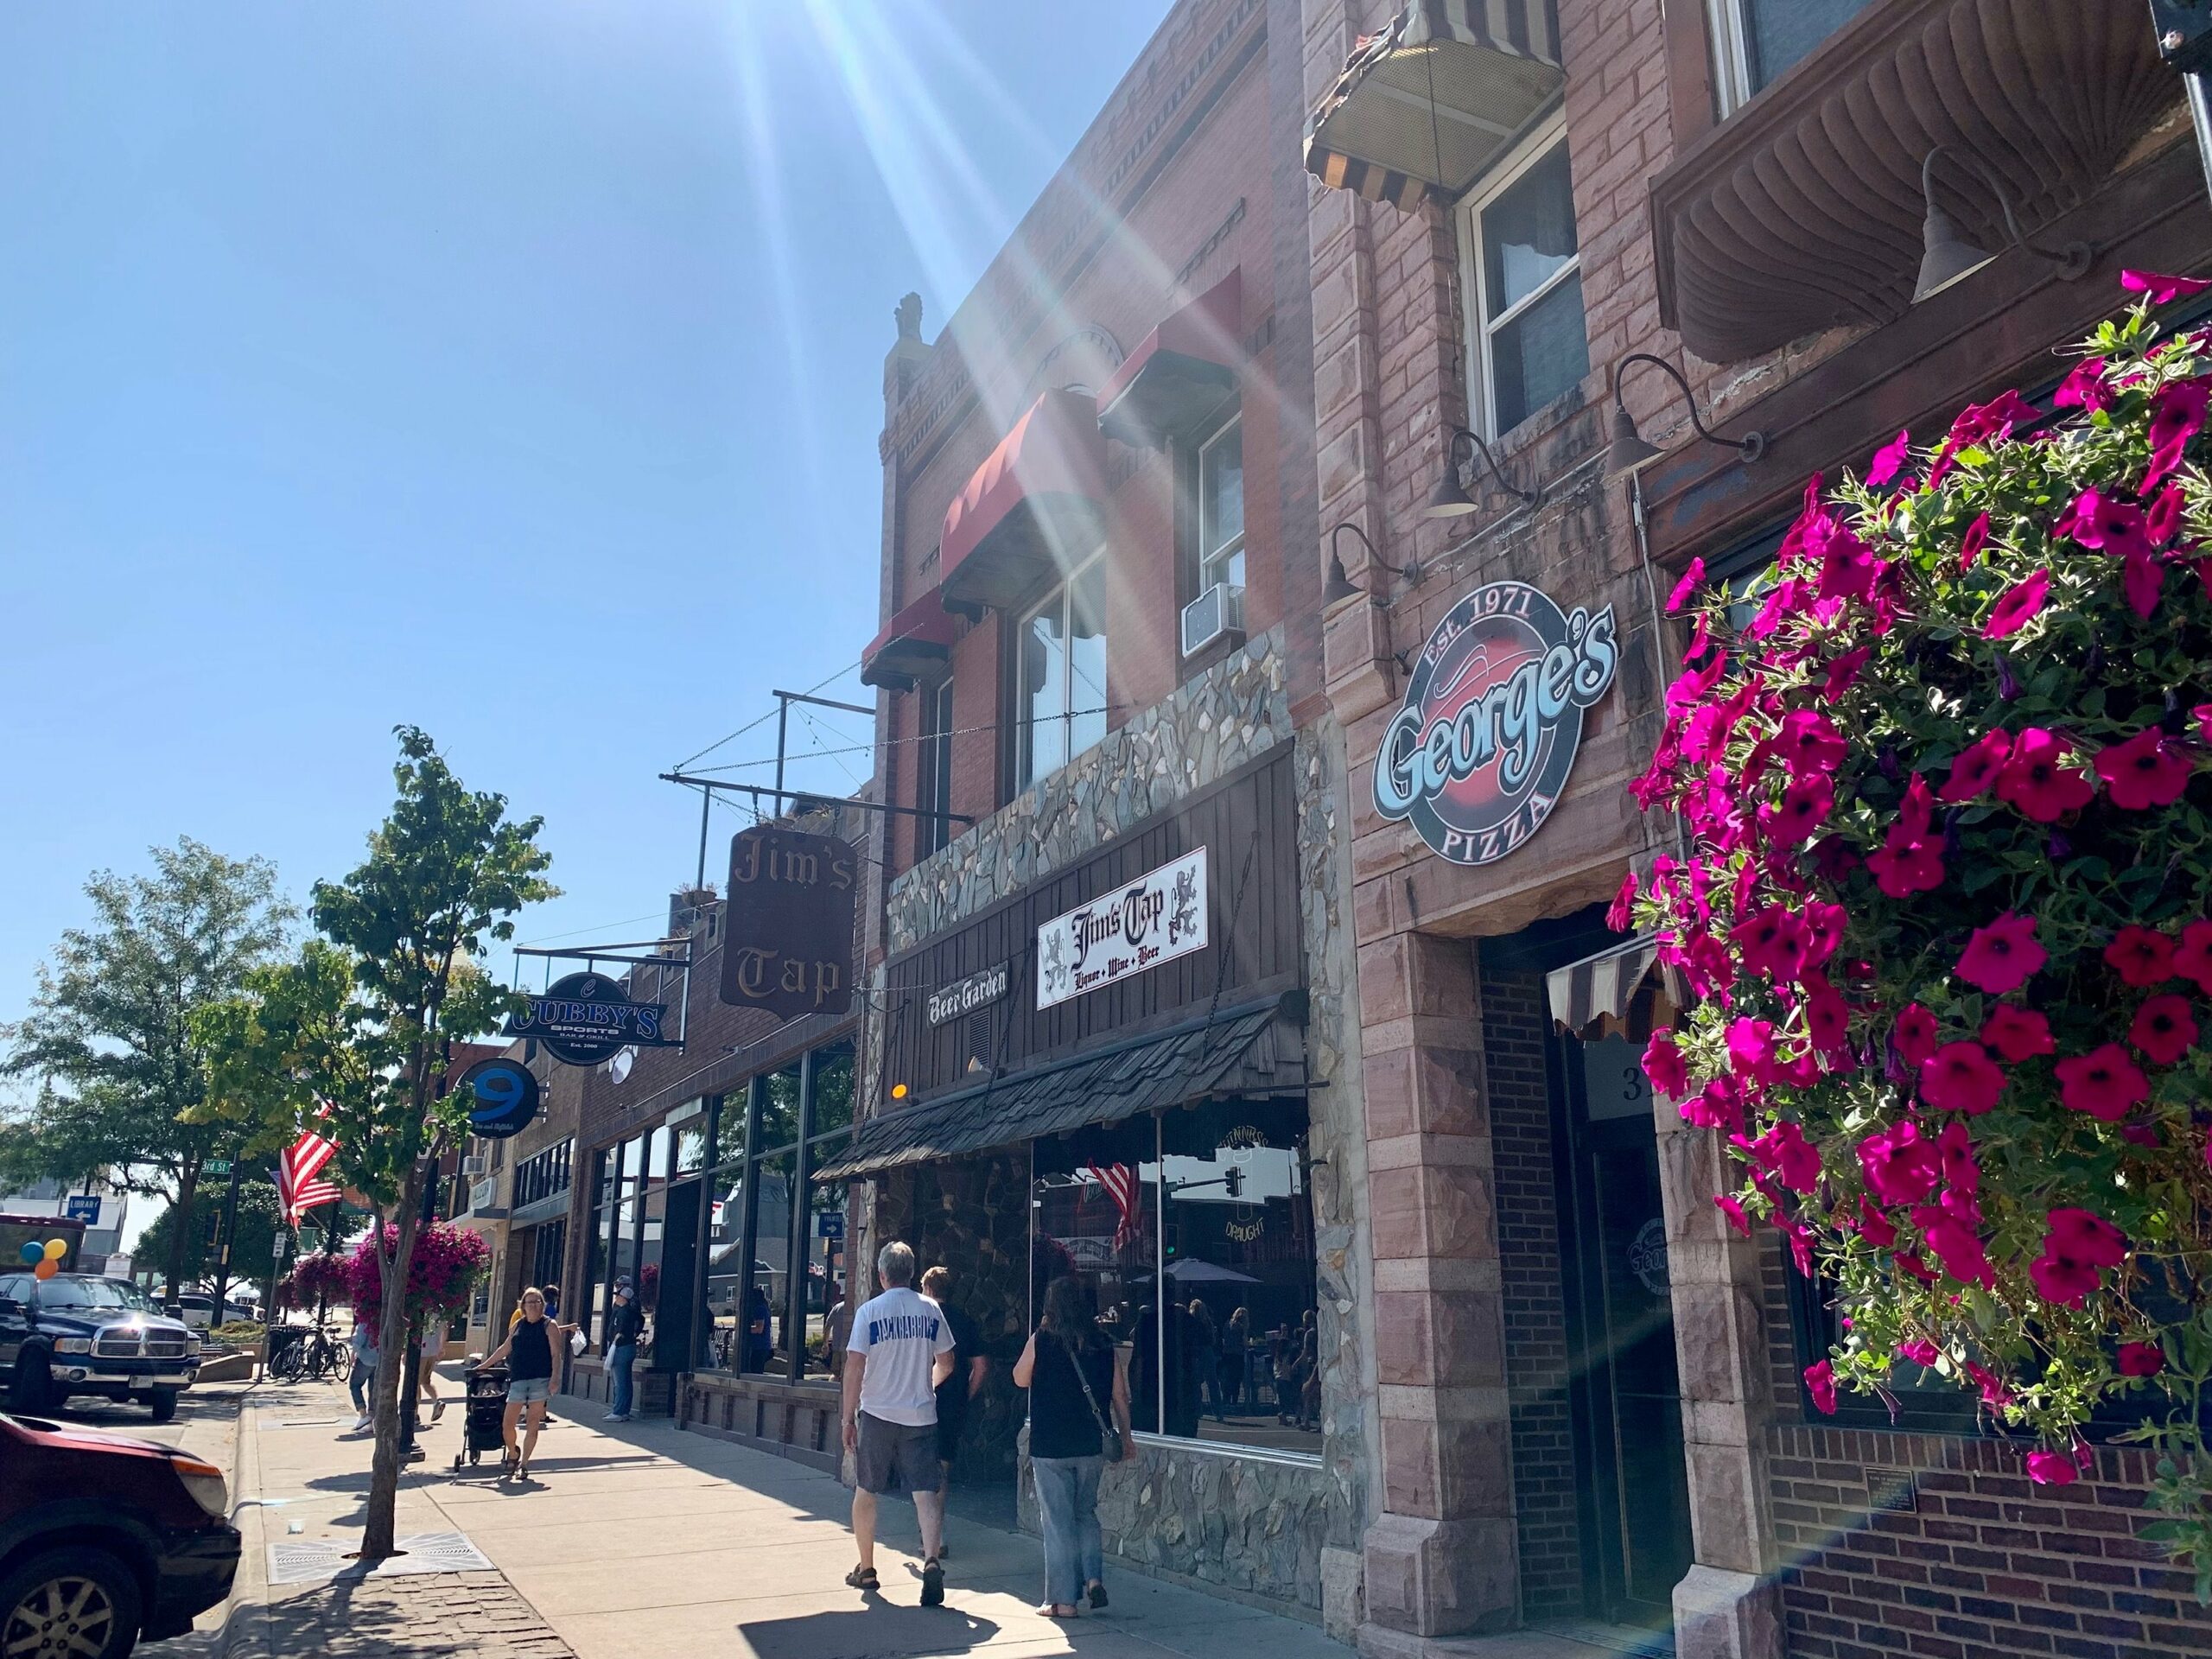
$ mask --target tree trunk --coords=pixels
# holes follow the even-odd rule
[[[405,1367],[409,1321],[405,1294],[411,1259],[421,1227],[422,1193],[427,1173],[420,1154],[412,1162],[399,1194],[394,1223],[397,1237],[397,1250],[390,1259],[382,1259],[383,1216],[376,1218],[384,1297],[378,1320],[379,1359],[374,1396],[374,1446],[362,1555],[366,1560],[376,1561],[393,1553],[397,1489],[401,1471],[400,1387]]]
[[[184,1163],[180,1173],[177,1197],[173,1206],[165,1268],[166,1287],[164,1304],[175,1305],[180,1297],[200,1166],[197,1159]]]

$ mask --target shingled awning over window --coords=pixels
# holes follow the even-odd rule
[[[1342,74],[1308,119],[1305,165],[1325,183],[1410,210],[1427,194],[1454,200],[1503,155],[1564,84],[1554,0],[1410,0],[1404,11],[1386,29],[1359,40]]]
[[[868,1120],[859,1128],[849,1153],[815,1172],[817,1180],[846,1179],[906,1165],[1025,1142],[1205,1100],[1237,1096],[1302,1093],[1306,1086],[1302,1031],[1306,995],[1295,991],[1137,1039],[1124,1040]]]

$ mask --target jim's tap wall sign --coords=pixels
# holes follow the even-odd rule
[[[1501,581],[1469,592],[1437,625],[1414,665],[1402,705],[1386,729],[1373,776],[1376,804],[1382,817],[1409,822],[1433,851],[1455,863],[1478,867],[1503,858],[1526,842],[1545,822],[1563,791],[1579,748],[1584,710],[1603,697],[1614,678],[1618,653],[1613,609],[1562,611],[1548,594],[1522,582]]]

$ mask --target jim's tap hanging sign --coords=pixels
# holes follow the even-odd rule
[[[771,823],[743,830],[733,839],[728,879],[721,999],[725,1005],[764,1009],[785,1020],[811,1013],[836,1016],[849,1010],[859,862],[855,848],[837,837],[802,833]]]
[[[1469,592],[1437,625],[1413,667],[1403,704],[1386,729],[1376,765],[1373,792],[1382,817],[1410,822],[1430,849],[1452,862],[1477,867],[1503,858],[1527,842],[1545,822],[1563,791],[1579,748],[1584,710],[1601,699],[1613,681],[1618,655],[1613,608],[1561,610],[1548,594],[1522,582],[1501,581]]]

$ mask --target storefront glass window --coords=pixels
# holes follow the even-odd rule
[[[1134,1426],[1141,1432],[1319,1455],[1321,1449],[1313,1230],[1303,1157],[1306,1116],[1302,1105],[1233,1102],[1176,1112],[1059,1142],[1039,1142],[1034,1153],[1032,1310],[1053,1277],[1071,1273],[1089,1288],[1104,1324],[1128,1351]]]
[[[746,1322],[747,1370],[782,1371],[787,1370],[790,1356],[791,1226],[795,1154],[788,1151],[755,1160],[751,1178],[755,1187],[753,1279]]]
[[[790,1146],[798,1139],[802,1084],[802,1066],[795,1062],[761,1080],[759,1114],[754,1141],[766,1151]]]

